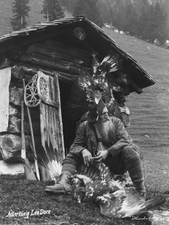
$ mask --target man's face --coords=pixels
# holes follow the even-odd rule
[[[101,123],[103,123],[109,120],[109,116],[108,112],[109,114],[107,107],[103,107],[105,108],[103,110],[99,117]]]

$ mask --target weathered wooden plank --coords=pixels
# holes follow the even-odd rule
[[[57,72],[57,74],[59,78],[59,80],[67,81],[69,82],[70,80],[70,82],[76,79],[77,79],[78,75],[59,71],[48,69],[43,67],[30,64],[24,63],[23,62],[18,64],[18,65],[22,67],[25,73],[26,74],[30,74],[30,76],[32,76],[36,74],[39,70],[48,75],[52,76],[53,77]]]
[[[40,71],[38,71],[37,76],[38,74],[37,84],[37,88],[40,99],[47,104],[51,105],[57,108],[58,106],[58,102],[56,98],[55,97],[55,91],[53,87],[53,78],[50,76],[46,75]]]
[[[88,67],[90,67],[92,63],[92,60],[90,59],[85,58],[81,56],[77,56],[77,54],[71,54],[68,50],[67,48],[66,51],[62,51],[64,50],[56,47],[49,46],[42,44],[37,43],[32,45],[27,49],[28,54],[29,53],[36,53],[44,55],[49,56],[56,59],[62,59],[62,60],[71,62],[77,64],[82,65]]]
[[[60,132],[58,134],[60,142],[59,143],[59,148],[61,152],[60,153],[61,156],[60,156],[62,159],[65,158],[65,154],[64,139],[63,129],[62,116],[61,106],[60,91],[59,83],[58,78],[56,75],[54,78],[54,83],[56,96],[58,99],[59,106],[58,109],[58,125],[59,129],[56,128],[58,127],[54,127]],[[57,118],[55,117],[54,117],[55,119]],[[54,124],[56,125],[56,123]]]
[[[63,78],[61,79],[63,80],[64,79],[72,81],[76,80],[78,77],[77,75],[71,74],[64,72],[59,71],[57,75],[58,75],[59,79]]]
[[[12,55],[14,56],[26,46],[28,46],[34,43],[46,41],[44,40],[49,39],[57,37],[61,34],[64,35],[62,34],[68,35],[69,30],[64,29],[64,32],[61,28],[61,30],[57,30],[57,33],[56,30],[48,32],[45,34],[41,35],[41,32],[43,32],[43,29],[40,29],[42,30],[38,32],[32,36],[30,35],[26,35],[25,38],[22,38],[21,36],[21,41],[19,38],[14,40],[15,41],[10,42],[10,38],[9,40],[9,44],[7,41],[6,45],[2,46],[1,45],[0,52],[0,56],[2,56],[7,52],[7,48],[9,53],[10,50]],[[19,46],[18,43],[18,39],[19,41]]]
[[[55,49],[57,49],[61,51],[67,52],[68,54],[75,55],[78,57],[81,57],[86,58],[91,60],[92,58],[90,52],[78,48],[78,49],[74,47],[67,46],[67,45],[60,43],[59,42],[48,39],[49,40],[44,41],[43,44],[44,44],[51,47]]]
[[[46,181],[52,180],[51,179],[51,178],[48,172],[45,168],[46,167],[44,167],[40,165],[39,164],[39,168],[41,180],[45,182]]]
[[[48,146],[50,146],[50,142],[54,148],[57,148],[58,146],[57,139],[56,130],[52,129],[54,125],[54,122],[52,118],[53,116],[53,111],[57,111],[57,109],[51,106],[47,105],[43,103],[40,104],[40,109],[41,127],[41,133],[42,145],[45,150],[45,142],[47,142]]]
[[[61,120],[61,110],[60,99],[59,101],[59,108],[57,108],[57,109],[51,106],[41,103],[40,105],[40,109],[41,129],[41,133],[42,145],[45,149],[45,142],[49,143],[48,144],[49,147],[51,142],[52,145],[54,150],[56,147],[57,151],[58,161],[60,161],[63,159],[64,155],[64,148],[63,135],[62,120],[61,122],[58,120]],[[54,79],[49,82],[55,82],[52,84],[54,84],[53,88],[55,89],[55,97],[59,99],[60,98],[60,94],[58,89],[57,91],[56,88],[59,88],[58,83],[58,79],[56,75],[55,79]]]
[[[11,77],[11,68],[6,68],[1,70],[0,71],[0,83],[1,99],[0,116],[0,132],[4,132],[7,131],[8,124],[9,108],[9,88]]]
[[[22,62],[31,63],[34,65],[37,65],[42,67],[46,67],[50,69],[53,69],[59,71],[66,72],[71,74],[75,74],[79,75],[83,70],[88,71],[90,74],[91,72],[91,68],[84,67],[73,63],[57,59],[57,60],[51,57],[46,57],[46,56],[35,53],[33,54],[26,54],[22,55],[20,59]]]

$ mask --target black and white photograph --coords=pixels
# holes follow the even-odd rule
[[[169,0],[0,0],[0,178],[0,225],[131,225],[169,225],[169,47]]]

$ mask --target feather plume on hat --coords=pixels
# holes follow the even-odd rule
[[[101,62],[100,63],[96,57],[96,53],[93,53],[92,56],[93,59],[92,62],[93,73],[91,74],[84,70],[81,74],[78,79],[78,83],[81,90],[85,91],[86,97],[86,103],[93,102],[96,108],[96,106],[101,98],[106,106],[111,109],[111,113],[114,114],[114,109],[118,107],[117,106],[115,107],[111,107],[117,105],[116,102],[114,95],[114,90],[116,90],[118,86],[121,89],[120,83],[115,81],[119,78],[119,77],[122,72],[122,60],[119,56],[118,54],[109,54],[103,58]],[[92,122],[96,116],[97,112],[95,111],[98,111],[93,109],[89,113],[89,117],[91,121]],[[99,92],[102,97],[98,98],[96,97]],[[113,78],[113,83],[111,82],[112,80]],[[111,81],[110,79],[111,76]]]
[[[96,73],[101,72],[102,74],[104,73],[106,75],[108,73],[114,72],[118,70],[119,69],[118,66],[118,62],[116,58],[112,56],[108,55],[109,56],[106,56],[98,66],[96,72]]]
[[[93,57],[93,61],[92,65],[93,69],[93,73],[92,75],[86,72],[87,71],[82,71],[82,73],[78,81],[79,85],[81,86],[83,90],[86,90],[87,97],[87,101],[93,100],[94,102],[93,96],[94,98],[93,92],[97,91],[98,89],[102,94],[104,99],[104,94],[108,94],[109,92],[109,97],[112,96],[112,93],[110,93],[109,85],[106,76],[108,74],[119,70],[119,61],[117,56],[111,56],[109,55],[103,58],[103,60],[99,63],[96,57],[96,55],[94,52],[92,56]],[[110,99],[107,99],[106,97],[106,105]]]

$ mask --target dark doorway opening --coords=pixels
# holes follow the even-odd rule
[[[60,87],[60,91],[61,105],[62,116],[63,130],[64,139],[65,153],[66,155],[68,153],[71,145],[72,144],[76,134],[76,129],[77,123],[80,118],[80,117],[74,120],[71,120],[69,114],[70,114],[69,109],[67,106],[69,102],[71,90],[72,88],[72,83],[71,83],[60,81],[59,83]],[[72,109],[71,112],[72,114]]]

